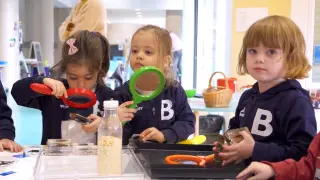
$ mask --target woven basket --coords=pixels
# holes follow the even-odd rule
[[[209,82],[208,88],[207,89],[203,91],[203,95],[206,107],[212,108],[213,107],[228,107],[232,97],[233,92],[229,87],[225,74],[221,72],[214,72],[211,76]],[[214,87],[211,84],[213,76],[218,73],[223,75],[225,80],[225,87],[218,86]]]

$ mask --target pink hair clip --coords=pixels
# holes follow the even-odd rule
[[[77,39],[72,38],[70,39],[66,42],[70,47],[69,52],[68,50],[68,55],[72,55],[76,53],[78,50],[79,49],[75,46],[74,45],[74,44],[76,40]]]

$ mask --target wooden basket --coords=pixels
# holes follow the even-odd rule
[[[213,107],[228,107],[232,97],[233,92],[229,87],[225,74],[221,72],[214,72],[211,76],[209,82],[208,88],[207,89],[203,91],[203,96],[205,103],[206,107],[212,108]],[[214,87],[211,84],[213,76],[218,73],[221,74],[224,76],[225,82],[225,87],[218,86]]]

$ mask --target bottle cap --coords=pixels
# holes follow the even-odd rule
[[[104,108],[117,108],[119,105],[119,101],[115,100],[107,100],[106,102],[105,100],[103,104]]]

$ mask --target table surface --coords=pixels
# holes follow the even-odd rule
[[[10,161],[15,161],[14,163],[8,166],[0,166],[0,174],[4,174],[3,173],[12,171],[17,172],[6,176],[0,175],[0,179],[3,180],[18,180],[22,179],[27,180],[34,180],[33,175],[34,167],[36,163],[37,157],[37,155],[33,155],[22,159],[13,157],[15,155],[22,154],[20,153],[12,153],[8,152],[4,151],[6,152],[0,152],[0,158],[3,162],[5,159],[5,161],[9,160]]]
[[[13,156],[17,155],[21,155],[23,153],[12,153],[5,151],[0,153],[0,160],[5,161],[15,161],[13,164],[5,166],[0,166],[0,180],[35,180],[34,174],[37,162],[38,156],[40,154],[29,155],[26,157],[21,158]],[[127,156],[125,152],[123,152],[123,161],[126,165],[123,164],[124,173],[131,173],[129,174],[124,174],[124,176],[128,176],[128,178],[130,174],[130,179],[139,180],[141,179],[141,176],[134,177],[135,171],[132,164],[127,164],[129,163],[125,161],[130,161]],[[69,162],[69,159],[76,158],[79,162],[88,160],[88,157],[92,161],[94,160],[88,156],[66,156],[69,158],[65,158],[62,156],[56,156],[57,160],[63,164],[60,165],[66,165],[67,161]],[[42,172],[46,165],[47,167],[49,164],[53,165],[52,156],[46,156],[52,159],[51,161],[44,165],[44,167],[41,166]],[[146,173],[143,168],[143,171],[138,171],[137,174],[141,174],[141,173],[145,174],[145,179],[150,179]],[[52,169],[59,169],[58,167],[49,169],[49,175],[55,175]],[[5,176],[1,175],[4,173],[10,172],[12,171],[16,173]],[[124,179],[120,176],[115,176],[111,178],[112,180],[118,179]],[[91,171],[87,174],[92,174]],[[61,160],[62,157],[65,160]],[[99,179],[97,178],[91,178],[94,179]],[[98,178],[101,179],[106,179],[104,178]],[[37,147],[40,149],[40,146]],[[72,171],[75,171],[76,167],[75,169]],[[93,169],[95,168],[91,168],[91,170]],[[108,179],[110,178],[105,178]]]
[[[12,164],[7,166],[0,166],[0,179],[3,180],[35,180],[34,173],[36,167],[38,156],[38,154],[30,155],[27,157],[22,158],[14,157],[14,155],[20,155],[23,153],[11,153],[6,151],[4,152],[0,152],[0,160],[6,161],[9,160],[16,161]],[[122,177],[116,176],[118,177],[98,178],[90,178],[91,180],[114,179],[112,180],[119,179],[123,179],[123,177]],[[10,171],[14,171],[15,173],[4,176],[2,174]],[[129,178],[131,179],[139,180],[143,177],[136,176],[138,177]],[[150,180],[150,177],[145,173],[144,179],[149,180]],[[59,156],[56,158],[63,158],[63,156]],[[126,169],[129,167],[127,166],[124,168]],[[142,172],[145,172],[144,168]],[[37,147],[40,149],[40,146]],[[77,157],[81,157],[83,156],[79,156]],[[60,163],[64,163],[66,162],[62,162]],[[126,176],[126,174],[123,175]],[[129,170],[124,170],[127,171]]]

